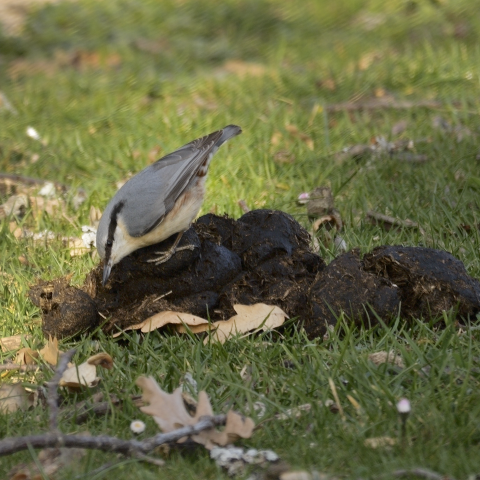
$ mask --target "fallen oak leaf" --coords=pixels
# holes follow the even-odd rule
[[[46,345],[39,352],[44,361],[51,365],[56,366],[57,364],[59,355],[62,353],[58,348],[58,338],[49,336],[49,339]]]
[[[164,392],[152,377],[142,377],[137,378],[136,384],[142,389],[142,400],[150,405],[139,407],[142,412],[152,416],[163,432],[167,433],[186,426],[195,426],[204,416],[213,416],[213,411],[206,391],[200,391],[195,415],[190,415],[187,410],[182,395],[182,389],[178,388],[171,394]],[[223,446],[234,441],[239,437],[248,438],[252,435],[254,426],[253,420],[247,417],[243,417],[236,412],[228,411],[225,428],[221,432],[213,428],[201,432],[191,437],[194,442],[204,445],[209,450],[218,445]],[[177,441],[182,444],[188,437],[184,437]]]
[[[189,325],[191,329],[201,325],[206,324],[208,330],[209,321],[202,318],[188,313],[169,311],[163,311],[165,312],[160,312],[148,318],[142,322],[128,327],[122,331],[118,332],[113,335],[114,338],[120,335],[125,331],[132,330],[139,330],[143,333],[147,333],[165,326],[169,324],[179,325],[183,326],[184,324]]]
[[[33,405],[33,395],[28,393],[21,383],[16,383],[14,384],[5,384],[0,387],[0,414],[12,413],[20,409],[25,410]]]
[[[30,348],[26,347],[27,348],[23,348],[18,351],[15,359],[15,363],[19,365],[31,365],[35,364],[39,356],[38,352]]]
[[[90,252],[91,248],[87,247],[83,239],[76,237],[63,237],[62,240],[65,246],[71,250],[69,252],[71,257],[80,256]]]
[[[17,335],[0,338],[0,346],[3,352],[7,352],[19,349],[22,343],[22,338],[28,340],[33,337],[30,335],[25,335],[19,334]]]
[[[244,417],[231,409],[227,414],[225,427],[223,431],[213,430],[210,432],[206,431],[205,433],[209,436],[211,441],[218,445],[223,446],[231,444],[238,440],[240,438],[248,438],[252,435],[255,424],[252,419],[248,417]]]
[[[217,328],[211,337],[222,343],[231,337],[239,333],[245,333],[259,329],[263,331],[281,326],[288,317],[285,312],[278,307],[267,305],[263,303],[256,304],[247,306],[238,304],[233,306],[237,314],[226,321],[220,321],[214,322],[212,326]],[[206,338],[204,343],[208,343],[208,338]]]
[[[300,131],[296,126],[289,124],[284,128],[292,135],[292,136],[298,138],[307,145],[308,149],[313,151],[314,149],[314,143],[311,137],[310,137],[306,134]]]
[[[364,440],[364,445],[373,449],[384,448],[386,448],[394,446],[397,444],[397,440],[394,438],[393,438],[385,436],[381,437],[376,437],[368,438]]]
[[[397,354],[392,350],[388,351],[381,351],[373,353],[368,355],[368,359],[377,366],[383,364],[388,363],[386,364],[391,364],[399,368],[404,369],[405,365],[403,359],[401,355]]]
[[[28,464],[21,463],[13,467],[9,472],[10,480],[35,480],[45,478],[45,475],[52,476],[60,470],[65,469],[73,463],[81,459],[86,453],[86,449],[76,448],[47,448],[39,452],[36,460]]]
[[[84,386],[92,388],[99,383],[100,379],[96,374],[96,367],[101,366],[104,368],[109,369],[113,368],[113,360],[111,356],[106,353],[101,353],[91,357],[85,362],[79,365],[72,365],[64,372],[59,382],[59,386],[65,386],[74,389],[78,389]]]
[[[56,198],[47,198],[40,196],[30,196],[29,201],[30,207],[35,218],[46,212],[51,217],[64,212],[66,208],[63,200]]]

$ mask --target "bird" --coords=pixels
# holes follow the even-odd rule
[[[201,208],[205,193],[205,181],[211,159],[221,145],[242,132],[241,128],[235,125],[229,125],[224,128],[192,141],[148,166],[130,179],[118,190],[105,209],[99,223],[96,236],[97,251],[104,263],[102,283],[104,287],[110,276],[112,267],[132,252],[144,247],[159,243],[177,233],[173,246],[166,252],[156,252],[162,256],[147,260],[158,264],[168,261],[177,251],[195,248],[191,245],[177,248],[183,233],[187,230]]]

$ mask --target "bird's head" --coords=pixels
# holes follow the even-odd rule
[[[119,202],[111,206],[109,205],[102,216],[97,230],[96,243],[98,252],[104,263],[103,277],[102,284],[105,286],[110,275],[112,267],[137,248],[133,242],[128,240],[132,238],[128,234],[123,221],[121,213],[125,203]]]

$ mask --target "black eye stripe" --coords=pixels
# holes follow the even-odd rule
[[[117,225],[117,216],[126,203],[122,201],[115,205],[112,211],[110,216],[110,220],[105,250],[105,258],[107,262],[110,257],[113,244],[114,235]]]

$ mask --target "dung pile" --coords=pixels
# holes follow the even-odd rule
[[[270,210],[256,210],[245,214],[239,220],[209,214],[202,217],[185,233],[179,246],[194,245],[194,249],[179,251],[166,263],[158,265],[147,261],[172,246],[173,239],[136,251],[115,265],[106,288],[101,285],[103,264],[99,264],[87,277],[81,290],[71,286],[62,279],[51,282],[40,282],[30,290],[30,298],[43,311],[44,333],[59,337],[70,336],[98,326],[102,316],[109,319],[103,327],[106,332],[114,332],[140,322],[154,314],[166,310],[188,312],[214,321],[227,319],[235,313],[233,305],[238,303],[247,305],[261,302],[281,307],[290,317],[298,317],[310,338],[324,335],[328,325],[334,325],[342,310],[358,324],[371,325],[377,323],[377,316],[387,323],[401,311],[403,318],[436,317],[444,310],[456,309],[459,318],[474,317],[480,310],[480,283],[468,275],[462,263],[447,252],[424,248],[389,246],[378,247],[363,257],[355,250],[339,256],[327,266],[319,256],[311,251],[309,234],[287,213]]]

